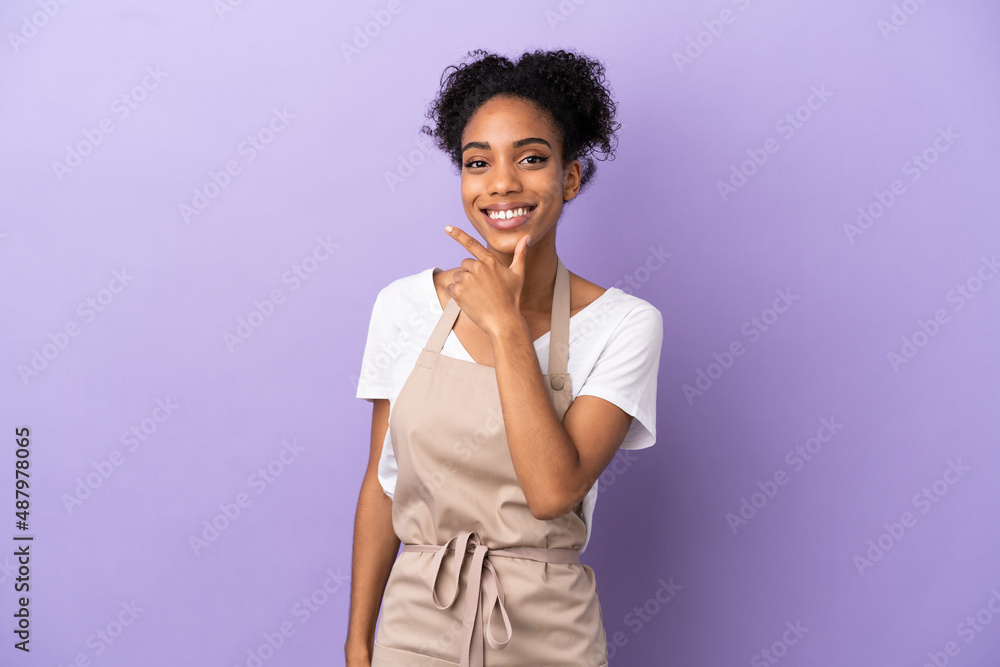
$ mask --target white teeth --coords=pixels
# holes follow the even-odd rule
[[[525,215],[530,211],[526,208],[519,208],[517,209],[502,211],[497,211],[489,210],[488,215],[493,219],[508,220],[514,217]]]

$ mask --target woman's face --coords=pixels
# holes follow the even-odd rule
[[[461,194],[466,214],[491,250],[512,255],[519,239],[530,233],[533,247],[554,242],[554,228],[561,214],[563,203],[574,197],[579,190],[580,164],[575,160],[566,167],[561,164],[561,138],[549,114],[530,102],[506,97],[494,97],[480,106],[467,123],[462,136],[462,159]]]

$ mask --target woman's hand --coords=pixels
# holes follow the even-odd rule
[[[462,259],[461,268],[454,272],[453,282],[446,286],[447,292],[473,322],[492,337],[498,335],[508,320],[513,317],[520,317],[520,299],[524,278],[527,249],[530,238],[527,234],[520,238],[514,251],[513,259],[509,268],[485,248],[482,244],[459,228],[447,226],[445,231],[477,258]]]

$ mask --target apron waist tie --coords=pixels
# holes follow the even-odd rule
[[[481,601],[481,592],[485,587],[489,612],[486,622],[486,638],[492,648],[499,650],[505,649],[512,636],[512,629],[504,603],[504,593],[494,567],[486,556],[521,558],[550,563],[580,564],[579,550],[532,547],[515,547],[504,549],[491,549],[484,545],[476,532],[463,532],[454,536],[443,545],[404,544],[403,551],[434,552],[435,575],[432,584],[432,599],[438,609],[450,608],[457,597],[463,563],[467,553],[472,553],[470,577],[466,591],[463,613],[463,637],[460,667],[482,667],[484,663],[482,639],[483,635],[483,611]],[[436,588],[441,565],[446,554],[458,554],[458,561],[455,573],[455,588],[451,600],[444,604],[440,603]],[[501,643],[494,639],[490,625],[494,608],[499,605],[508,637]]]

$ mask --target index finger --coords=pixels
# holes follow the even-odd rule
[[[485,247],[478,241],[459,228],[451,226],[446,226],[444,230],[458,242],[462,244],[472,255],[481,260],[485,259],[488,253]]]

